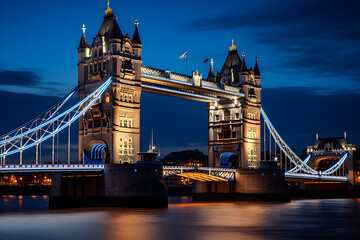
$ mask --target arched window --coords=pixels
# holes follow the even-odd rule
[[[224,111],[224,120],[230,120],[231,116],[230,115],[230,110],[226,109]]]

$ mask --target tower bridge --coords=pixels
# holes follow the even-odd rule
[[[58,185],[54,189],[57,202],[62,201],[68,190],[67,185],[73,184],[75,190],[78,182],[71,182],[67,176],[73,173],[94,171],[104,175],[103,185],[93,190],[109,198],[121,196],[140,198],[149,197],[152,190],[156,199],[164,199],[167,194],[161,181],[163,177],[176,175],[202,182],[240,182],[235,189],[246,189],[243,184],[257,184],[256,193],[285,179],[304,179],[355,183],[354,163],[353,158],[354,145],[347,145],[337,154],[336,160],[321,169],[318,164],[314,167],[312,154],[320,153],[318,148],[308,147],[308,157],[303,160],[299,158],[281,137],[261,106],[261,77],[257,57],[253,68],[247,68],[244,52],[241,58],[233,41],[229,49],[227,57],[220,72],[215,74],[212,59],[206,80],[197,70],[190,76],[148,67],[142,63],[142,47],[137,20],[133,36],[123,34],[111,9],[108,4],[102,24],[91,45],[87,42],[84,25],[78,51],[78,86],[57,104],[33,120],[4,135],[0,139],[1,173],[41,171],[59,173],[56,178]],[[140,161],[140,121],[141,95],[142,91],[151,93],[183,98],[207,103],[209,147],[209,168],[162,167],[158,162],[149,163]],[[57,134],[68,129],[68,164],[56,165],[54,161],[54,139]],[[71,164],[70,153],[70,127],[75,120],[79,120],[78,164]],[[40,144],[48,139],[52,141],[52,164],[43,165],[38,162]],[[36,148],[35,163],[24,164],[22,160],[22,152],[32,147]],[[80,102],[64,110],[65,104],[77,91]],[[20,154],[19,164],[6,164],[6,157],[13,154]],[[265,166],[267,162],[276,163],[277,170]],[[326,144],[327,148],[321,154],[328,153],[330,148]],[[151,182],[150,186],[144,183],[146,179]],[[264,153],[264,159],[260,159],[262,149]],[[71,197],[77,197],[76,192]],[[146,191],[138,189],[151,189]],[[86,196],[86,192],[81,193]]]

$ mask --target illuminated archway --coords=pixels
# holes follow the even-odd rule
[[[238,155],[236,153],[232,152],[225,152],[221,154],[219,158],[220,167],[227,168],[236,168],[238,165]]]

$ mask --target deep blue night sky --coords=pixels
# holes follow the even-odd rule
[[[233,38],[239,52],[245,51],[248,67],[253,66],[255,56],[259,57],[259,65],[262,76],[263,98],[263,107],[284,139],[299,152],[308,145],[313,144],[316,132],[322,137],[333,137],[342,136],[344,131],[348,131],[348,138],[351,143],[360,145],[359,109],[360,105],[360,69],[358,65],[360,58],[360,3],[356,1],[317,0],[289,1],[284,0],[224,1],[118,1],[112,0],[109,5],[117,15],[119,25],[123,33],[132,36],[134,29],[134,20],[138,18],[140,35],[143,46],[143,64],[152,67],[185,73],[185,61],[178,58],[183,52],[188,51],[188,74],[197,69],[206,77],[210,66],[202,63],[206,57],[214,58],[215,71],[220,71]],[[0,56],[0,92],[1,124],[0,135],[35,116],[74,87],[77,82],[77,47],[80,41],[82,24],[86,24],[86,34],[89,44],[100,28],[106,7],[106,0],[86,1],[61,1],[0,1],[0,44],[2,48]],[[156,141],[163,154],[184,149],[180,137],[190,149],[198,148],[207,153],[207,127],[206,104],[185,100],[142,93],[142,150],[147,147],[150,131],[154,127]]]

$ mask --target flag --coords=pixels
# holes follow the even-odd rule
[[[209,60],[209,58],[206,58],[204,61],[204,63],[207,63]]]
[[[187,52],[184,53],[180,56],[179,57],[180,59],[187,58]]]

